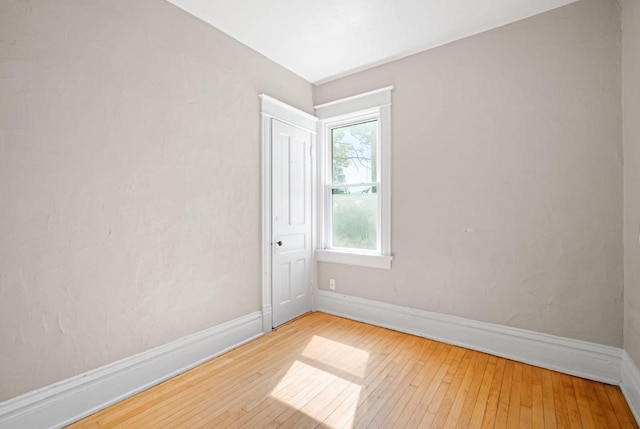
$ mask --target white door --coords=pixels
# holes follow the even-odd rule
[[[275,327],[311,310],[312,219],[311,133],[273,119],[271,128],[272,156],[272,294],[273,326]]]

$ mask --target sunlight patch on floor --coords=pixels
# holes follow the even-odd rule
[[[339,428],[351,426],[355,417],[362,387],[361,383],[365,377],[369,358],[369,353],[360,349],[315,335],[302,353],[299,359],[294,362],[275,388],[271,391],[270,396],[282,402],[319,422],[323,422],[323,427]]]
[[[301,356],[331,367],[335,368],[341,372],[349,374],[361,378],[365,377],[369,356],[369,352],[358,348],[335,341],[330,339],[315,335],[311,339]],[[332,353],[325,353],[328,349]]]

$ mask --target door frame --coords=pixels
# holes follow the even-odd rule
[[[311,281],[312,287],[312,304],[316,295],[317,283],[316,285],[317,271],[315,259],[316,237],[316,190],[317,184],[316,163],[317,117],[291,106],[265,94],[260,94],[261,116],[261,244],[261,277],[263,333],[267,333],[273,330],[272,290],[272,184],[271,158],[272,156],[271,143],[272,120],[276,120],[304,130],[311,133],[311,151],[312,155],[311,164],[311,193],[311,201],[312,267]]]

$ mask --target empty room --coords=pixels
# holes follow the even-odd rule
[[[640,0],[242,0],[0,0],[0,429],[91,428],[639,428],[640,405]]]

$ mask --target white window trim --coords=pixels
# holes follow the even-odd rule
[[[322,180],[318,180],[317,203],[319,217],[317,234],[318,240],[318,248],[315,253],[317,261],[337,263],[385,269],[390,269],[392,259],[391,248],[391,93],[394,87],[391,86],[324,104],[315,106],[316,116],[320,119],[318,127],[318,141],[322,143],[317,145],[319,165],[317,171],[322,173]],[[331,173],[330,163],[331,153],[328,141],[329,130],[337,124],[356,121],[365,118],[370,118],[375,115],[379,119],[379,173],[380,189],[378,189],[380,209],[379,229],[380,251],[370,251],[353,249],[328,249],[329,218],[329,202],[325,186]]]

